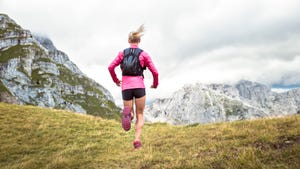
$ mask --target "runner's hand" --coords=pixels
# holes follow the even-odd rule
[[[119,87],[121,86],[121,81],[120,81],[115,84]]]
[[[158,87],[156,86],[151,85],[151,88],[156,89]]]

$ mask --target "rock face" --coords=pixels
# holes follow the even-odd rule
[[[43,107],[51,107],[61,109],[65,109],[81,113],[85,113],[100,116],[106,118],[120,118],[120,109],[114,103],[113,97],[107,90],[81,72],[75,64],[71,61],[65,53],[56,49],[51,40],[45,37],[35,36],[29,31],[22,28],[6,15],[0,13],[0,101],[11,103],[35,105]]]
[[[151,122],[165,122],[177,125],[183,125],[201,123],[209,123],[249,119],[253,119],[263,117],[270,117],[296,114],[300,112],[300,89],[294,89],[284,93],[278,93],[272,92],[270,88],[262,84],[248,81],[241,81],[235,85],[215,84],[205,85],[203,84],[187,85],[173,94],[172,97],[163,99],[156,99],[151,105],[147,106],[145,113],[145,120]]]

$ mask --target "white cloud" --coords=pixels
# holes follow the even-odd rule
[[[150,54],[160,73],[160,87],[156,90],[147,90],[148,99],[167,96],[185,84],[198,82],[207,83],[225,82],[229,83],[243,79],[253,80],[269,84],[300,84],[300,70],[298,66],[300,62],[300,12],[300,2],[296,0],[247,0],[243,1],[237,0],[230,0],[226,1],[216,0],[161,1],[157,0],[113,0],[109,1],[89,0],[66,0],[62,1],[56,0],[0,0],[0,11],[7,14],[23,27],[34,32],[45,34],[52,39],[55,46],[69,55],[70,59],[76,63],[83,72],[100,83],[110,91],[120,105],[121,101],[120,88],[115,87],[107,70],[108,65],[119,51],[127,47],[127,36],[129,32],[135,29],[141,24],[146,24],[146,32],[139,46]],[[149,87],[152,82],[151,74],[147,72],[145,82]]]

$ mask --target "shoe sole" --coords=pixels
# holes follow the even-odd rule
[[[137,141],[133,142],[133,145],[135,149],[138,149],[142,147],[142,145],[140,141]]]

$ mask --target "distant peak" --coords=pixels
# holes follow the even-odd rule
[[[51,51],[57,50],[53,43],[50,39],[50,38],[47,37],[42,35],[34,34],[33,35],[34,39],[35,39],[44,47],[48,50]]]

